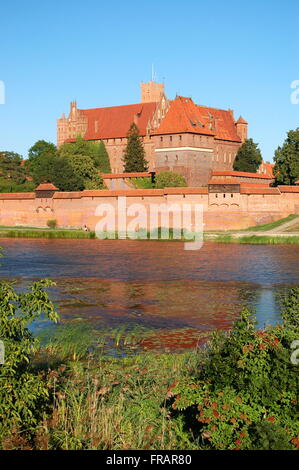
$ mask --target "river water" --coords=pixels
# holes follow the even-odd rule
[[[80,319],[111,327],[117,327],[122,324],[135,325],[153,329],[159,332],[159,341],[174,349],[179,342],[183,346],[194,345],[195,332],[203,334],[216,328],[229,329],[244,307],[249,306],[254,309],[259,326],[279,321],[280,315],[278,295],[288,287],[299,285],[299,245],[246,245],[206,243],[199,251],[184,251],[184,243],[163,241],[85,240],[1,239],[0,243],[5,253],[1,260],[0,275],[1,279],[17,279],[21,289],[33,279],[50,278],[57,282],[56,287],[50,289],[51,299],[56,303],[63,322]]]

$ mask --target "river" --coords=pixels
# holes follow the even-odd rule
[[[34,279],[51,278],[57,282],[56,287],[50,289],[51,299],[56,303],[63,322],[78,318],[105,326],[116,327],[122,324],[137,325],[159,331],[159,339],[170,348],[175,348],[178,342],[192,345],[193,332],[208,332],[216,328],[229,329],[245,305],[255,310],[259,326],[279,321],[280,315],[278,296],[285,288],[299,284],[299,245],[248,245],[205,243],[199,251],[185,251],[183,242],[151,241],[8,239],[0,239],[4,256],[1,260],[0,275],[1,279],[17,279],[21,289]]]

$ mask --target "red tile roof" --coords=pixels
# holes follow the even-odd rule
[[[194,187],[196,188],[190,187],[176,187],[178,188],[173,187],[163,188],[164,195],[170,194],[168,195],[177,194],[208,194],[208,188],[206,187]]]
[[[246,182],[241,182],[241,187],[247,187],[249,188],[254,187],[258,188],[269,187],[269,184],[265,183],[254,182],[250,182],[244,181]]]
[[[279,189],[281,193],[289,193],[287,192],[299,193],[299,186],[278,186]]]
[[[238,123],[244,124],[248,124],[248,122],[241,116],[240,116],[237,122]]]
[[[259,174],[263,174],[272,178],[274,178],[273,170],[274,166],[275,165],[267,162],[262,162],[262,163],[259,168],[258,171]]]
[[[151,173],[149,172],[138,172],[132,173],[134,172],[129,172],[127,173],[104,174],[102,173],[101,175],[103,179],[107,179],[126,178],[135,178],[142,177],[140,178],[147,177],[151,177]]]
[[[232,171],[213,171],[212,174],[212,176],[225,176],[240,177],[244,177],[262,179],[274,179],[269,176],[263,174],[257,173],[246,172]]]
[[[245,187],[241,186],[240,189],[240,193],[243,194],[268,194],[279,195],[280,193],[279,189],[278,188],[266,187]]]
[[[144,103],[129,105],[118,106],[102,108],[87,109],[79,110],[88,118],[87,123],[87,130],[84,136],[84,139],[89,140],[95,140],[126,137],[128,131],[135,118],[135,120],[138,127],[140,135],[146,135],[146,129],[148,122],[152,117],[158,103],[151,102],[149,103]],[[68,139],[67,142],[75,141],[75,139]]]
[[[208,184],[211,185],[215,184],[216,185],[236,185],[240,185],[240,182],[235,178],[228,178],[224,179],[220,178],[214,178],[213,176],[213,178],[209,180]]]
[[[237,133],[234,118],[230,111],[196,105],[191,98],[178,96],[175,100],[170,101],[170,106],[166,115],[158,128],[154,132],[155,135],[163,134],[186,133],[192,133],[215,136],[216,139],[220,139],[238,142],[241,142],[240,138]]]
[[[35,191],[38,191],[43,190],[41,191],[48,190],[59,191],[59,189],[51,183],[42,183],[35,188]]]
[[[35,199],[35,193],[0,193],[0,199],[13,200],[31,199]]]
[[[58,192],[60,191],[54,193],[53,199],[80,199],[82,196],[82,192],[79,191],[75,192]]]
[[[145,196],[156,196],[163,195],[163,189],[120,189],[118,190],[84,190],[82,193],[82,197],[103,197],[110,196],[114,197],[119,196],[136,197]]]

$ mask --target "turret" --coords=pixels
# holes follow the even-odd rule
[[[238,120],[235,124],[237,133],[243,144],[247,138],[248,134],[248,123],[245,119],[240,116]]]

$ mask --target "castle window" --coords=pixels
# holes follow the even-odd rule
[[[223,198],[227,197],[226,196],[225,192],[223,195]]]
[[[231,198],[233,198],[233,194],[231,194]]]
[[[179,136],[179,140],[181,141],[182,140],[182,136],[180,134]]]
[[[160,141],[162,142],[163,141],[163,137],[160,137]]]
[[[172,136],[170,136],[170,142],[172,142]]]

